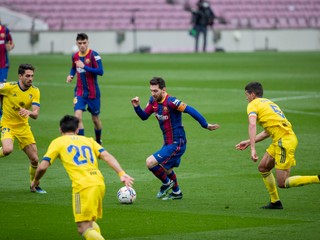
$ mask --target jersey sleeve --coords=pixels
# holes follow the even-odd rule
[[[6,29],[6,38],[5,42],[8,43],[8,42],[11,43],[13,42],[11,34],[9,29],[7,27]]]
[[[85,66],[84,69],[89,72],[94,74],[102,76],[104,72],[101,58],[99,54],[97,52],[93,51],[92,50],[93,59],[95,63],[96,61],[96,64],[93,64],[93,67]]]
[[[191,116],[197,121],[198,121],[200,125],[204,128],[207,128],[208,124],[206,120],[197,110],[190,106],[189,106],[185,103],[174,97],[171,97],[167,100],[171,101],[169,103],[170,107],[174,108],[179,111],[186,113],[187,113]]]
[[[135,111],[138,116],[143,120],[147,120],[153,112],[153,107],[152,105],[153,99],[151,96],[147,105],[144,110],[139,106],[135,107],[134,108]]]
[[[9,84],[10,83],[0,83],[0,95],[4,95],[4,96],[8,94]]]
[[[35,91],[32,103],[32,105],[35,105],[40,107],[40,90],[37,88],[35,88]]]
[[[74,55],[76,54],[73,54],[71,60],[72,60],[72,64],[69,75],[74,76],[76,73],[76,66],[74,62]]]
[[[257,117],[257,107],[255,103],[254,102],[250,102],[247,106],[247,113],[248,117],[253,116]]]
[[[191,116],[197,121],[198,121],[200,125],[204,128],[207,128],[208,126],[208,124],[205,118],[194,108],[190,106],[186,106],[185,110],[184,111],[184,112],[189,114]]]
[[[105,149],[92,138],[89,138],[93,146],[94,153],[97,158],[98,158],[101,152],[105,151]]]
[[[42,160],[47,161],[51,164],[55,161],[55,159],[59,157],[59,145],[57,141],[58,140],[53,140],[49,146],[46,153],[45,154],[42,159]]]

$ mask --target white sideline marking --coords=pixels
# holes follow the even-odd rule
[[[295,96],[287,97],[275,98],[269,99],[275,102],[283,101],[292,100],[302,99],[315,98],[320,98],[320,95],[304,95],[300,96]]]
[[[284,109],[284,112],[287,113],[287,112],[290,113],[300,114],[305,115],[320,116],[320,113],[315,112],[311,112],[299,111],[288,109]]]
[[[320,98],[320,95],[316,92],[309,92],[289,91],[268,91],[271,92],[285,94],[291,93],[298,94],[302,94],[304,95],[297,96],[282,97],[276,98],[271,98],[269,99],[275,102],[294,100],[302,99],[315,98]],[[202,88],[175,87],[172,89],[188,91],[193,91],[197,90],[202,91],[207,91],[232,92],[244,92],[243,90],[239,89],[233,89],[211,88]],[[144,89],[148,90],[147,85],[145,86],[125,86],[102,84],[100,83],[99,87],[101,88],[118,89]],[[71,87],[73,88],[75,87],[75,83],[63,83],[41,82],[37,82],[36,85],[43,86],[67,87]],[[320,113],[314,112],[307,112],[287,109],[283,109],[285,113],[286,112],[307,115],[320,116]],[[305,95],[306,94],[310,93],[309,94],[311,95]]]

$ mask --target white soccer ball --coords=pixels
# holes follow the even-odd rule
[[[125,187],[120,188],[117,194],[117,197],[120,203],[125,204],[130,204],[134,202],[136,198],[136,193],[134,189],[133,188],[124,186]]]

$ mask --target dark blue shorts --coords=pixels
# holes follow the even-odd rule
[[[0,82],[6,82],[7,81],[8,73],[8,68],[1,68],[0,71]]]
[[[79,110],[86,111],[86,106],[88,106],[87,109],[92,115],[96,116],[100,114],[100,98],[93,99],[85,98],[78,96],[77,95],[74,99],[74,111]]]
[[[180,164],[181,158],[184,153],[186,149],[186,140],[184,139],[180,139],[180,141],[169,145],[163,145],[163,147],[158,151],[153,154],[153,155],[158,162],[166,169],[170,169],[174,167],[178,167]]]

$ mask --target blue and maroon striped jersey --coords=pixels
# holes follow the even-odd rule
[[[86,98],[94,99],[100,97],[100,91],[97,79],[97,75],[103,76],[103,68],[101,58],[98,53],[88,48],[88,51],[82,56],[80,52],[76,52],[72,57],[72,67],[70,71],[70,75],[74,76],[77,72],[77,81],[75,91],[75,96],[80,96]],[[75,61],[80,60],[85,64],[85,68],[76,68]]]
[[[200,113],[190,106],[188,106],[184,103],[176,98],[171,96],[167,94],[162,102],[158,102],[151,96],[147,106],[143,111],[140,106],[134,108],[138,116],[143,120],[148,119],[150,115],[154,113],[158,121],[163,134],[164,140],[164,144],[171,144],[176,141],[182,138],[185,139],[186,137],[183,125],[182,124],[182,112],[185,112],[189,114],[200,123],[202,127],[206,128],[208,125],[204,117]]]
[[[7,51],[6,47],[6,43],[11,42],[12,42],[12,38],[10,32],[8,28],[2,25],[0,25],[0,68],[5,68],[9,67],[8,51]]]

